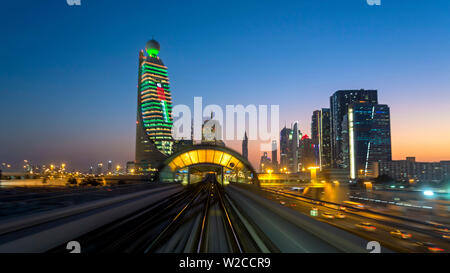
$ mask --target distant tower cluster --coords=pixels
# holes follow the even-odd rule
[[[338,90],[330,98],[330,108],[323,108],[313,111],[311,119],[311,137],[300,132],[297,122],[292,123],[290,128],[285,126],[280,132],[280,157],[279,168],[280,172],[288,172],[292,173],[307,172],[310,167],[318,168],[328,174],[327,177],[339,177],[339,179],[354,180],[360,178],[376,177],[382,163],[391,161],[391,146],[390,111],[387,105],[378,103],[377,90]],[[272,163],[277,162],[276,142],[275,142],[272,155]],[[261,162],[267,162],[267,155],[262,155]]]
[[[330,108],[323,108],[314,112],[312,122],[312,131],[313,135],[317,134],[317,138],[314,136],[314,143],[318,142],[319,150],[318,157],[321,170],[343,170],[351,180],[360,178],[373,177],[378,175],[378,164],[392,160],[391,144],[390,113],[388,105],[378,103],[378,94],[377,90],[340,90],[335,92],[330,98]]]

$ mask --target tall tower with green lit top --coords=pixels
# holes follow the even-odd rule
[[[138,173],[144,173],[155,170],[158,166],[166,157],[172,153],[173,146],[172,129],[173,124],[172,113],[172,101],[167,70],[167,68],[158,56],[160,48],[159,43],[153,39],[147,42],[145,52],[142,49],[139,54],[138,96],[136,128],[136,158],[135,162]]]

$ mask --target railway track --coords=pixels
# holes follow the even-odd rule
[[[183,191],[170,196],[162,202],[150,206],[82,236],[74,239],[81,244],[84,252],[99,252],[144,253],[148,254],[153,253],[238,253],[249,252],[253,253],[268,252],[279,252],[272,242],[252,223],[248,220],[243,210],[227,195],[225,190],[216,180],[214,175],[207,175],[203,181],[187,188]],[[64,244],[49,252],[67,252]]]

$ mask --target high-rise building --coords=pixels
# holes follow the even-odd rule
[[[271,170],[273,171],[272,161],[271,160],[268,156],[268,153],[266,152],[264,152],[263,155],[260,160],[260,171],[261,173],[265,173],[267,170]]]
[[[283,168],[287,168],[289,163],[288,156],[290,152],[291,148],[289,144],[289,140],[290,136],[292,139],[292,131],[289,127],[288,129],[286,126],[281,130],[280,135],[280,167]]]
[[[280,135],[280,168],[287,168],[288,171],[294,173],[298,172],[298,168],[299,164],[298,163],[299,155],[298,151],[300,136],[301,138],[301,133],[298,129],[298,122],[294,122],[290,128],[286,128],[286,126],[281,130]]]
[[[321,110],[315,110],[313,113],[311,121],[311,140],[313,144],[314,154],[315,157],[314,162],[314,166],[320,166],[320,149],[319,145],[320,141],[320,128]]]
[[[375,176],[375,171],[378,172],[378,164],[381,162],[391,161],[392,157],[391,150],[390,112],[388,106],[381,104],[359,103],[354,103],[349,106],[348,113],[348,133],[350,168],[350,178],[355,179],[359,177],[370,177]]]
[[[98,163],[97,166],[96,174],[98,175],[102,175],[103,173],[103,163]]]
[[[292,161],[289,167],[289,168],[291,172],[296,173],[299,171],[299,160],[298,162],[299,156],[299,151],[298,153],[299,148],[300,132],[298,128],[298,121],[295,121],[292,126],[292,134],[293,132],[291,144],[292,147],[291,152],[293,154],[288,157],[292,159]]]
[[[320,169],[322,170],[331,168],[331,131],[330,127],[331,123],[330,116],[330,108],[322,108],[321,110],[319,122],[319,161]]]
[[[107,174],[112,174],[112,162],[113,161],[109,160],[107,166]]]
[[[344,146],[345,132],[346,128],[343,128],[343,121],[345,123],[347,119],[345,116],[348,112],[349,105],[355,103],[363,103],[378,104],[377,90],[367,90],[361,89],[359,90],[340,90],[335,92],[330,98],[331,124],[331,139],[332,163],[333,167],[346,168],[350,166],[347,158],[346,160],[346,151],[349,147]]]
[[[278,169],[278,165],[277,154],[278,153],[277,142],[276,140],[272,140],[272,164],[275,169]]]
[[[222,133],[222,127],[219,121],[214,119],[213,118],[213,113],[211,113],[211,115],[210,119],[206,119],[202,125],[202,139],[201,143],[204,144],[212,145],[225,146],[225,143],[223,142]]]
[[[303,135],[299,142],[299,160],[300,170],[303,171],[308,171],[308,168],[317,166],[317,161],[315,150],[316,152],[316,146],[313,141],[307,134]]]
[[[172,153],[173,143],[171,132],[173,124],[172,115],[172,101],[167,68],[158,56],[160,46],[158,42],[152,39],[146,43],[146,55],[142,49],[139,54],[138,94],[137,107],[136,134],[136,173],[144,173],[155,170],[158,166],[166,157]]]
[[[248,160],[248,138],[246,132],[245,133],[244,138],[242,142],[242,154],[244,158]]]
[[[319,110],[315,110],[313,113],[312,117],[311,128],[311,138],[314,143],[319,144],[320,126],[320,121],[321,111]]]

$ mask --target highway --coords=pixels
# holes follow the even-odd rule
[[[176,184],[147,188],[140,188],[136,191],[72,206],[0,221],[0,252],[39,252],[68,253],[67,244],[70,240],[79,242],[83,253],[267,253],[339,253],[343,252],[358,253],[367,253],[368,236],[362,236],[357,232],[348,232],[332,221],[318,220],[304,214],[308,211],[307,205],[298,207],[285,204],[296,204],[292,198],[260,190],[255,187],[234,183],[224,187],[217,182],[215,174],[209,174],[200,182],[184,187]],[[353,223],[359,221],[350,216],[341,223],[346,223],[346,230],[350,230]],[[384,244],[381,252],[391,252],[390,245]],[[57,200],[67,193],[55,194]],[[31,199],[40,198],[32,195]]]
[[[113,185],[102,187],[69,187],[65,186],[59,187],[30,187],[2,188],[0,195],[0,220],[13,217],[29,215],[65,207],[72,206],[101,199],[153,188],[160,186],[147,183],[134,183],[136,184]]]
[[[284,216],[275,210],[287,209],[262,199],[238,187],[230,186],[224,188],[217,183],[214,175],[207,175],[203,182],[192,185],[182,192],[178,192],[158,203],[81,236],[73,239],[83,246],[83,252],[100,253],[105,252],[146,253],[265,253],[282,252],[291,253],[324,252],[328,253],[347,252],[366,252],[365,247],[368,242],[352,236],[348,237],[349,242],[339,242],[331,243],[322,236],[318,236],[303,228],[301,222],[305,220],[292,215]],[[67,252],[64,243],[48,251],[53,252]],[[324,231],[331,234],[337,231],[333,229]],[[324,226],[316,227],[320,231]]]
[[[399,252],[415,253],[420,252],[444,252],[449,253],[450,249],[450,245],[449,241],[442,238],[442,231],[432,226],[426,224],[422,224],[418,221],[409,221],[396,217],[390,217],[384,214],[379,214],[366,209],[364,210],[353,210],[347,209],[344,213],[336,206],[323,202],[319,202],[303,197],[297,192],[286,189],[282,190],[278,189],[264,188],[261,193],[267,198],[320,221],[352,233],[368,240],[374,240],[379,242],[386,247],[392,250]],[[394,237],[389,233],[397,229],[408,232],[413,237],[403,239],[398,237]],[[368,222],[375,226],[375,230],[357,228],[356,224]],[[417,242],[429,242],[436,245],[430,249],[417,245]],[[318,216],[311,216],[311,211],[315,207],[318,211]],[[340,212],[346,217],[342,219],[336,217],[331,217]]]

